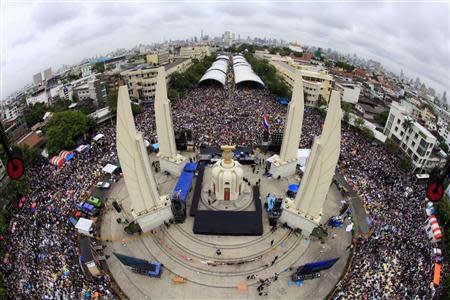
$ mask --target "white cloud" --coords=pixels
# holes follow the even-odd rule
[[[250,3],[223,2],[219,3],[121,3],[17,3],[5,2],[4,6],[3,59],[1,63],[3,75],[2,96],[7,95],[30,81],[33,74],[49,66],[56,68],[63,64],[75,63],[84,58],[122,47],[131,47],[140,43],[158,42],[169,39],[186,38],[199,34],[202,28],[206,34],[214,36],[221,35],[226,29],[245,36],[274,37],[297,41],[301,43],[335,49],[380,61],[388,68],[398,72],[403,69],[406,74],[413,77],[420,76],[422,80],[441,91],[449,86],[449,12],[447,3],[278,3],[274,2]]]

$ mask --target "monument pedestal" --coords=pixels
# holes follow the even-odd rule
[[[135,220],[139,225],[143,232],[148,232],[158,227],[174,218],[171,207],[170,199],[168,195],[160,197],[160,198],[163,203],[155,207],[150,211],[135,218]]]
[[[293,200],[287,199],[283,205],[283,210],[280,218],[278,222],[282,224],[286,223],[290,227],[294,229],[302,229],[302,235],[306,236],[310,236],[314,228],[318,227],[319,223],[312,219],[307,217],[302,213],[296,209],[295,209]]]
[[[276,179],[279,175],[282,178],[291,176],[295,174],[297,165],[297,160],[290,161],[286,162],[287,161],[281,161],[280,157],[276,154],[273,158],[269,172],[272,174],[272,178]]]
[[[178,155],[174,158],[160,157],[158,158],[161,170],[162,171],[166,171],[173,175],[178,176],[183,172],[184,167],[186,163],[186,159],[184,156],[177,154]]]

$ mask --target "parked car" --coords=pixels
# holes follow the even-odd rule
[[[110,183],[105,181],[101,181],[99,182],[98,182],[96,186],[98,187],[96,188],[109,189],[110,187]]]
[[[84,202],[82,202],[78,204],[78,210],[87,214],[95,217],[99,215],[99,210],[91,204]]]
[[[76,218],[72,217],[69,218],[70,224],[71,222],[73,226],[77,226],[76,225],[78,221]]]
[[[93,205],[98,208],[100,208],[102,204],[101,200],[100,199],[93,196],[90,196],[87,201],[88,203]]]

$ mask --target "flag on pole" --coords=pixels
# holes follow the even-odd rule
[[[262,117],[262,124],[264,129],[268,131],[269,131],[269,120],[267,114],[264,113]]]

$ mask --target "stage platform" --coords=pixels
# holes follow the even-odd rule
[[[193,194],[191,206],[190,211],[190,216],[192,217],[196,216],[196,214],[201,196],[202,187],[203,183],[204,171],[206,163],[205,161],[200,161],[198,164],[198,173],[194,190],[194,194]]]
[[[260,197],[259,186],[253,186],[253,200],[255,204],[255,211],[216,211],[196,210],[193,231],[195,234],[216,235],[250,236],[263,235],[262,212],[262,207]],[[192,207],[191,209],[191,215],[192,213]]]

